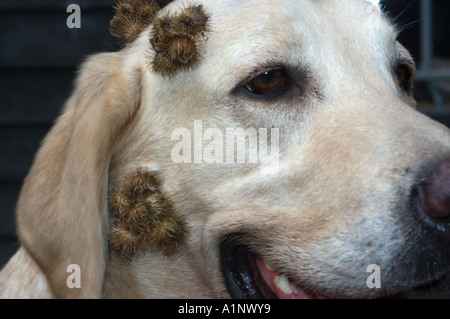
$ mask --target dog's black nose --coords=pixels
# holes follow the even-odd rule
[[[436,166],[426,177],[423,183],[420,184],[417,189],[419,202],[423,211],[436,225],[450,222],[450,159],[447,159]]]

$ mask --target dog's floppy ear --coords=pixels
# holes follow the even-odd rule
[[[141,85],[141,74],[139,70],[124,72],[120,71],[121,64],[119,53],[104,53],[91,57],[82,67],[73,93],[67,104],[63,113],[45,139],[36,157],[30,172],[24,183],[17,206],[16,215],[19,237],[22,244],[44,272],[55,296],[65,298],[84,298],[101,297],[107,256],[108,218],[107,196],[109,167],[113,147],[124,133],[132,124],[140,107]]]

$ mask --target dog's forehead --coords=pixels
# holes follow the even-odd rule
[[[384,47],[390,42],[394,43],[396,38],[395,30],[383,16],[379,8],[367,0],[350,0],[346,1],[328,0],[311,0],[297,1],[275,0],[221,0],[215,1],[203,0],[202,3],[211,18],[211,31],[208,37],[205,63],[201,73],[212,79],[217,76],[208,74],[208,70],[236,70],[225,75],[220,75],[222,80],[227,76],[241,77],[257,66],[263,66],[269,62],[284,63],[290,58],[295,59],[307,59],[310,53],[327,55],[332,51],[347,57],[351,49],[363,55]],[[213,86],[221,86],[212,80],[208,82]],[[291,61],[294,66],[299,61]],[[324,57],[316,60],[328,60]]]
[[[341,37],[347,36],[365,38],[372,41],[371,37],[389,36],[395,38],[395,33],[389,22],[383,16],[378,6],[374,5],[375,0],[350,0],[346,1],[328,0],[306,0],[300,1],[266,0],[227,0],[217,1],[203,0],[205,9],[210,13],[214,33],[230,40],[242,41],[245,36],[263,40],[264,36],[268,35],[267,40],[274,41],[273,35],[290,37],[301,36],[308,34],[316,38],[333,35]]]
[[[299,32],[312,26],[316,31],[329,33],[338,26],[342,29],[346,28],[352,32],[359,31],[367,36],[367,32],[376,33],[388,29],[389,23],[383,16],[376,0],[348,0],[344,2],[335,0],[315,0],[293,1],[271,0],[233,0],[213,1],[205,0],[205,5],[217,27],[217,31],[231,31],[241,29],[262,31],[275,28],[280,30],[293,28]]]
[[[219,7],[223,8],[234,9],[238,9],[240,6],[248,4],[253,2],[257,4],[261,5],[261,1],[249,0],[215,0],[213,1],[209,0],[205,0],[205,3],[209,1],[209,5],[213,3]],[[358,0],[360,1],[364,1],[369,2],[373,5],[379,8],[380,0]],[[315,2],[325,2],[330,0],[310,0],[308,1]],[[292,0],[294,1],[284,1],[284,3],[305,2],[303,1],[296,1]],[[340,6],[342,6],[342,1],[331,0],[331,2],[339,3]],[[276,1],[270,1],[275,5]]]
[[[338,17],[341,13],[345,13],[349,18],[357,12],[360,12],[362,7],[366,11],[380,11],[379,4],[380,0],[348,0],[344,2],[336,0],[305,0],[299,1],[293,0],[291,1],[281,0],[200,0],[202,4],[214,14],[226,17],[230,15],[234,16],[239,15],[239,11],[244,11],[251,8],[254,18],[263,13],[276,13],[281,11],[285,8],[294,15],[300,17],[304,14],[310,14],[314,10],[316,11],[325,8],[330,8]]]

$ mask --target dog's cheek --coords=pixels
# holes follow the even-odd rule
[[[176,253],[186,240],[188,232],[186,223],[184,219],[176,214],[170,201],[161,193],[159,181],[151,172],[141,170],[137,170],[130,174],[123,186],[114,192],[109,202],[109,206],[111,215],[111,231],[109,241],[110,249],[129,260],[131,260],[149,250],[160,252],[167,256],[170,256]]]

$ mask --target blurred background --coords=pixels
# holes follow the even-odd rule
[[[43,138],[54,122],[71,91],[77,67],[87,55],[98,52],[114,51],[119,48],[117,41],[109,33],[109,22],[112,17],[113,0],[0,0],[0,7],[0,106],[0,269],[18,248],[18,243],[15,231],[14,211],[20,188]],[[450,127],[450,0],[385,0],[380,2],[384,11],[404,29],[399,39],[411,52],[417,63],[419,71],[415,87],[415,94],[420,112],[421,111]],[[66,20],[69,15],[66,11],[68,4],[78,4],[81,9],[81,29],[70,29],[66,27]],[[158,1],[163,5],[171,1]]]

